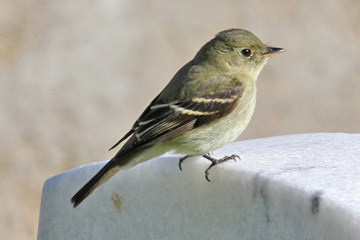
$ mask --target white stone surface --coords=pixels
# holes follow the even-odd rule
[[[331,240],[360,239],[360,134],[309,134],[284,136],[236,142],[214,152],[214,156],[218,157],[235,153],[241,155],[242,161],[224,163],[212,169],[210,173],[211,184],[205,180],[204,171],[209,164],[207,160],[200,158],[184,161],[182,173],[178,168],[178,158],[166,156],[146,162],[128,170],[121,171],[106,184],[75,209],[70,204],[71,196],[102,167],[105,162],[97,163],[71,170],[48,179],[45,184],[42,197],[38,237],[39,240],[63,239],[220,239],[292,240],[303,239]]]

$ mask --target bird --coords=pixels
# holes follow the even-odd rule
[[[151,159],[170,151],[174,151],[183,155],[179,161],[180,171],[182,162],[191,157],[203,157],[211,162],[210,166],[205,170],[205,176],[208,181],[209,170],[216,165],[232,159],[236,160],[239,156],[235,154],[218,159],[212,157],[209,153],[237,139],[247,126],[254,112],[256,100],[256,84],[257,78],[270,56],[286,51],[282,48],[269,47],[251,32],[243,29],[232,28],[218,33],[197,52],[194,58],[182,67],[159,94],[155,97],[135,122],[131,128],[110,150],[127,140],[113,158],[106,163],[71,199],[74,208],[78,206],[81,202],[106,182],[120,170],[124,170]]]

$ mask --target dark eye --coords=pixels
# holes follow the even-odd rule
[[[242,55],[246,58],[247,58],[251,57],[252,53],[251,49],[243,49],[240,51],[241,55]]]

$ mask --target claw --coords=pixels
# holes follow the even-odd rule
[[[182,169],[181,165],[184,160],[190,157],[191,157],[191,155],[187,155],[185,156],[181,158],[180,157],[179,164],[178,163],[180,171],[182,171]]]
[[[231,159],[235,161],[235,163],[237,158],[240,162],[241,159],[239,155],[234,154],[230,156],[229,159],[230,160]]]
[[[217,164],[213,162],[205,171],[205,177],[208,182],[211,182],[208,176],[209,174],[209,170],[215,165]]]
[[[208,177],[209,173],[207,172],[206,171],[205,176],[206,180],[209,182],[211,182],[209,178]]]

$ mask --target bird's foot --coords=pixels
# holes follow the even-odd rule
[[[216,159],[212,157],[211,157],[209,153],[206,154],[202,156],[211,162],[211,164],[205,171],[205,177],[208,182],[210,182],[209,175],[209,170],[216,165],[220,164],[221,163],[225,162],[229,160],[234,160],[236,162],[237,158],[238,160],[242,160],[241,159],[238,155],[234,154],[230,156],[226,156],[220,159]]]

